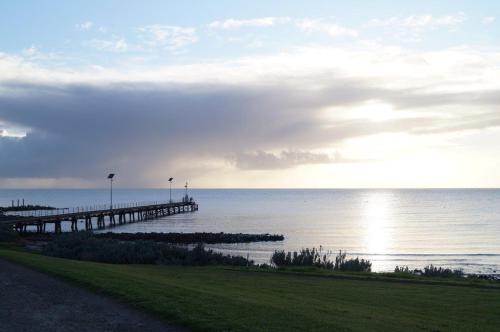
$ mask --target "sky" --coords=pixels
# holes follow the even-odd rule
[[[196,188],[455,188],[500,187],[500,2],[476,0],[365,1],[26,1],[0,1],[0,188],[83,188],[106,187],[108,172],[116,173],[116,187],[168,187],[168,177],[174,177],[177,188],[187,181]]]

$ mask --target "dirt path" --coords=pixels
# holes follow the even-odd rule
[[[185,330],[170,326],[141,312],[103,296],[92,293],[46,275],[0,259],[0,332],[35,331],[39,332],[50,331],[93,331],[118,331],[122,332],[135,331],[185,331]]]

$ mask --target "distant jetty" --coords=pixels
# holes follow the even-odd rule
[[[56,208],[51,206],[35,205],[20,205],[18,206],[0,207],[0,212],[4,213],[7,212],[30,211],[49,210],[56,210]]]

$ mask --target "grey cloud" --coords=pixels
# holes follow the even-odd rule
[[[488,112],[470,116],[462,116],[461,118],[450,121],[445,121],[441,124],[433,127],[425,128],[420,128],[410,131],[415,134],[433,134],[455,132],[463,131],[468,130],[474,130],[483,129],[500,126],[500,112]]]
[[[424,95],[418,91],[395,91],[376,88],[365,82],[321,77],[322,89],[308,89],[304,81],[291,81],[281,84],[252,85],[127,83],[102,85],[78,84],[30,84],[23,82],[0,82],[0,86],[10,93],[0,94],[0,120],[4,127],[30,128],[25,138],[0,137],[0,177],[64,177],[88,179],[98,179],[109,169],[118,170],[133,185],[146,185],[151,184],[153,175],[164,174],[175,168],[182,168],[177,160],[225,159],[228,155],[240,155],[239,167],[249,167],[254,161],[241,153],[247,151],[300,151],[271,156],[263,152],[259,162],[269,168],[284,167],[306,163],[329,162],[328,158],[307,152],[314,149],[333,146],[344,139],[387,132],[415,132],[462,124],[460,119],[453,120],[431,117],[400,119],[376,123],[365,120],[326,120],[320,116],[320,109],[333,106],[339,107],[360,104],[371,99],[378,99],[404,109],[420,101],[427,106],[442,105],[443,99],[449,104],[468,102],[466,95]],[[484,98],[488,104],[497,98],[486,94],[469,100],[476,105]],[[495,114],[491,114],[475,124],[481,128]]]
[[[498,105],[500,102],[500,95],[498,90],[486,90],[466,92],[461,92],[453,93],[449,92],[437,93],[427,93],[422,91],[431,87],[421,87],[423,88],[411,89],[404,89],[391,94],[388,98],[393,106],[400,109],[433,107],[453,105],[460,106],[468,105],[473,106],[480,106],[489,107]]]
[[[256,169],[261,170],[290,168],[298,165],[307,164],[320,164],[331,163],[335,161],[335,158],[331,158],[328,154],[320,153],[315,153],[304,151],[283,151],[279,154],[261,151],[257,151],[253,153],[241,153],[236,156],[235,162],[237,167],[241,169]]]
[[[278,153],[268,152],[260,150],[253,152],[239,153],[233,157],[234,163],[237,168],[244,170],[264,170],[283,169],[290,168],[301,165],[320,164],[343,163],[356,163],[370,161],[375,161],[372,159],[357,159],[345,158],[338,152],[336,152],[332,155],[325,153],[318,153],[306,151],[294,150],[285,150]]]

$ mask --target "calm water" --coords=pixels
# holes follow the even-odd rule
[[[267,262],[274,249],[297,250],[304,247],[323,246],[324,250],[337,251],[341,249],[371,260],[375,271],[390,271],[398,264],[421,268],[428,264],[463,268],[467,272],[475,272],[500,274],[500,190],[190,190],[190,194],[199,202],[200,208],[198,212],[173,216],[146,222],[127,225],[112,230],[120,232],[209,232],[277,233],[285,235],[285,241],[278,243],[260,243],[213,246],[217,249],[252,257],[259,262]],[[12,199],[25,198],[27,203],[51,205],[61,207],[87,206],[108,203],[108,190],[0,190],[0,205],[8,205]],[[168,199],[168,190],[132,189],[114,191],[115,203],[162,200]],[[180,198],[184,191],[174,190],[172,196]]]

